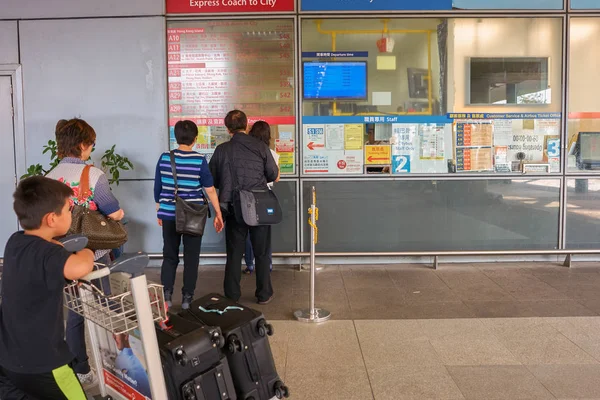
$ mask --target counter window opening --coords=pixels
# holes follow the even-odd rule
[[[380,175],[471,173],[511,174],[516,173],[560,173],[561,116],[562,22],[561,18],[469,18],[441,19],[374,18],[370,19],[302,19],[302,175]]]

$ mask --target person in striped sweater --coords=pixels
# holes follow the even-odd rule
[[[159,158],[156,168],[154,191],[157,213],[158,225],[162,227],[163,241],[163,261],[161,269],[161,282],[164,287],[165,300],[168,306],[172,306],[172,297],[177,267],[179,263],[179,248],[183,238],[184,270],[182,296],[182,309],[188,309],[193,298],[197,279],[202,236],[195,236],[177,233],[175,218],[175,190],[169,152],[165,152]],[[207,162],[204,156],[192,150],[198,135],[198,128],[194,122],[188,120],[177,122],[174,128],[175,137],[179,146],[174,152],[178,185],[178,195],[186,201],[197,204],[203,204],[207,201],[202,191],[203,187],[214,209],[214,228],[218,233],[223,229],[223,220],[216,191],[213,184],[213,179]]]

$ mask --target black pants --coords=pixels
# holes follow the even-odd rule
[[[65,365],[50,372],[37,374],[17,373],[4,369],[0,366],[0,399],[5,400],[86,400],[86,396],[80,383],[74,372],[70,366]]]
[[[243,223],[239,223],[232,213],[226,217],[225,229],[226,235],[226,246],[227,258],[224,283],[224,290],[225,296],[237,302],[241,296],[240,279],[241,281],[241,264],[245,248],[246,237],[249,231],[249,233],[254,253],[255,261],[256,288],[255,295],[259,301],[264,301],[270,298],[273,294],[270,272],[271,236],[271,226],[262,226],[250,227]]]
[[[183,294],[193,295],[195,290],[198,273],[202,236],[193,236],[176,232],[176,221],[162,220],[163,240],[163,261],[161,269],[161,281],[165,291],[170,291],[172,294],[176,275],[176,270],[179,263],[179,248],[183,237],[184,272],[183,277]]]

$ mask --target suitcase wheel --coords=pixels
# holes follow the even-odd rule
[[[220,349],[224,347],[225,345],[225,338],[217,331],[211,332],[212,338],[213,347],[219,348]]]
[[[184,387],[182,391],[183,393],[183,399],[186,400],[197,400],[196,393],[193,387],[193,382],[191,385],[189,384]]]
[[[266,335],[271,336],[274,334],[274,329],[272,325],[271,324],[267,324],[265,320],[263,319],[262,319],[258,321],[257,326],[258,333],[260,337],[265,337]]]
[[[278,399],[287,398],[289,397],[289,391],[288,387],[284,385],[285,384],[281,381],[277,381],[275,384],[275,395]]]
[[[175,353],[175,359],[179,365],[184,366],[188,363],[188,358],[183,348],[178,348]]]
[[[228,351],[232,354],[234,354],[237,352],[241,352],[244,350],[244,346],[242,341],[236,336],[238,335],[230,335],[227,340],[228,341],[227,346]]]
[[[268,336],[272,336],[274,333],[274,328],[271,324],[267,324],[266,326],[267,330],[267,334]]]

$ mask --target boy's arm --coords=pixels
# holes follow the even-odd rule
[[[93,270],[94,260],[94,252],[88,249],[84,249],[71,255],[67,260],[64,266],[64,277],[69,280],[76,280],[81,278],[88,274]]]

